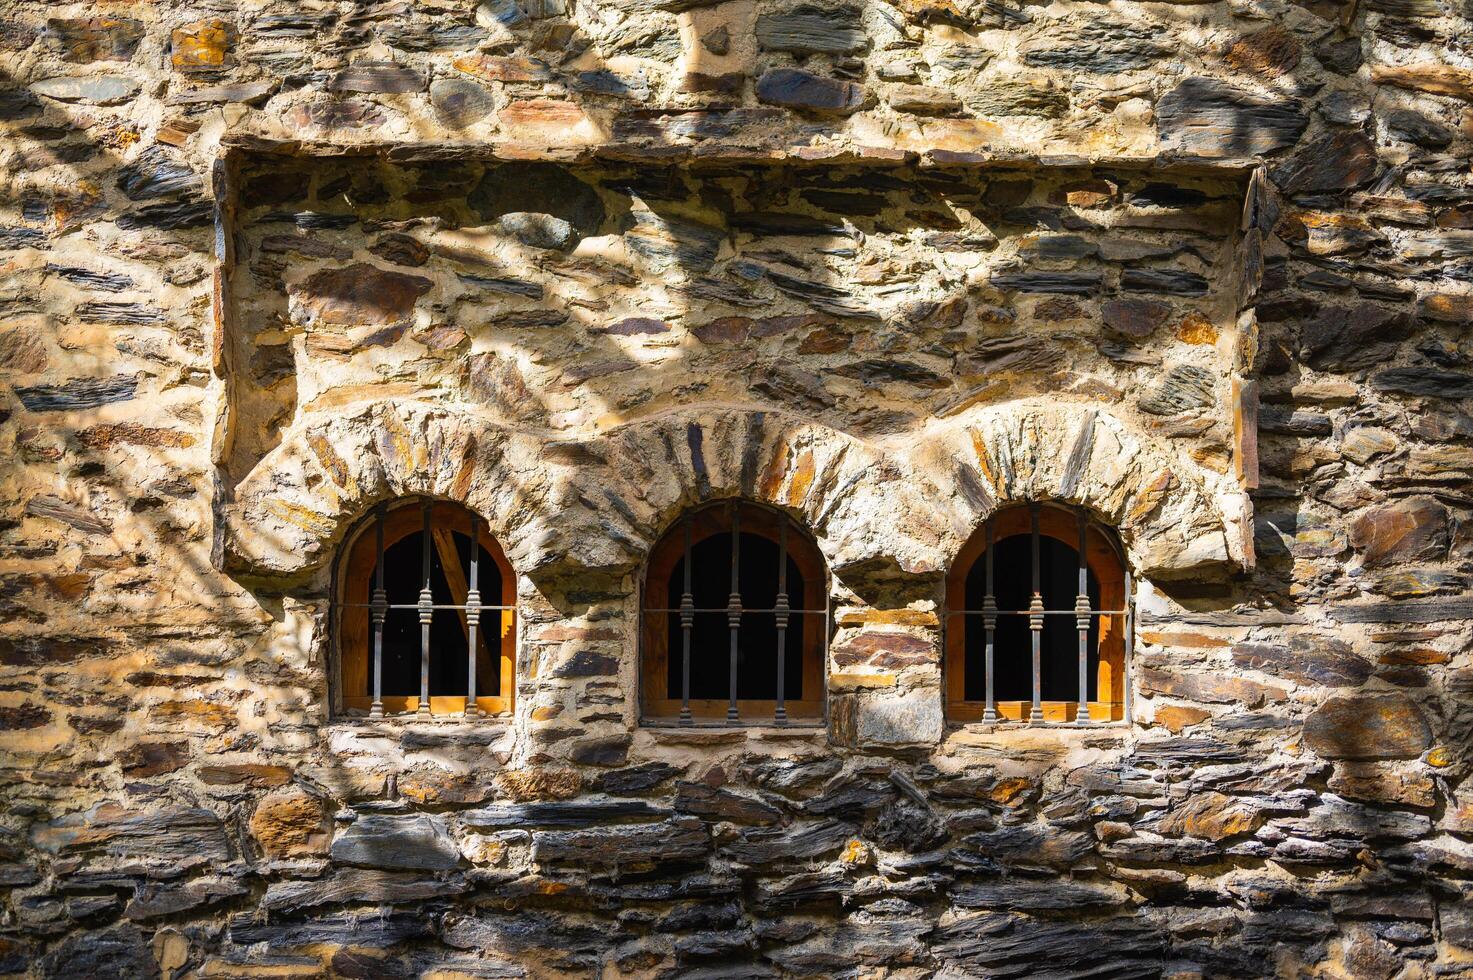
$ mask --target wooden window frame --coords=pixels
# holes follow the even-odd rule
[[[1091,519],[1087,526],[1086,563],[1099,584],[1101,609],[1122,611],[1098,617],[1099,633],[1096,675],[1097,695],[1107,691],[1110,697],[1089,701],[1089,721],[1079,722],[1077,701],[1042,700],[1042,718],[1031,718],[1032,701],[996,701],[997,724],[1097,724],[1129,721],[1128,687],[1129,635],[1132,628],[1130,576],[1123,551],[1107,529]],[[985,558],[988,531],[986,523],[970,537],[953,561],[946,580],[945,653],[947,721],[966,724],[984,722],[985,701],[965,699],[967,629],[984,629],[983,616],[959,613],[966,609],[966,581],[975,564]],[[1078,551],[1078,511],[1047,504],[1038,505],[1039,535],[1053,538]],[[1031,535],[1030,504],[1023,504],[1002,509],[990,517],[994,546],[1009,538]],[[1030,656],[1027,651],[996,651],[997,656]]]
[[[730,509],[734,501],[718,501],[685,512],[663,535],[652,550],[646,564],[640,603],[640,679],[642,724],[656,726],[676,724],[729,725],[730,699],[690,699],[690,721],[681,722],[682,698],[669,692],[669,619],[679,613],[657,611],[666,607],[670,577],[685,554],[685,526],[691,529],[690,547],[716,536],[731,533]],[[815,621],[804,625],[802,654],[803,699],[785,699],[786,723],[798,726],[824,725],[827,699],[826,666],[831,619],[829,612],[829,581],[826,563],[812,536],[786,513],[751,500],[735,501],[740,508],[740,533],[757,535],[779,544],[781,521],[788,522],[787,551],[803,578],[803,595],[789,595],[792,615]],[[735,703],[743,728],[778,723],[776,699],[737,699]],[[797,612],[822,607],[824,615]]]
[[[371,685],[372,635],[370,611],[362,602],[370,594],[377,555],[375,527],[377,510],[364,518],[344,542],[337,583],[337,648],[340,710],[344,713],[368,715],[373,705]],[[508,715],[514,710],[516,641],[514,609],[488,609],[481,614],[477,640],[477,673],[498,671],[500,695],[475,697],[475,706],[482,715]],[[466,604],[467,576],[453,545],[453,533],[469,535],[472,511],[457,503],[429,499],[431,536],[456,605]],[[387,504],[383,513],[385,550],[412,534],[423,530],[425,497],[404,497]],[[502,548],[489,531],[485,520],[476,520],[479,543],[496,565],[501,581],[500,595],[480,599],[487,606],[513,607],[516,602],[516,575]],[[419,695],[384,695],[381,706],[385,716],[421,715]],[[468,696],[430,696],[428,713],[432,716],[465,715]],[[494,624],[497,631],[498,656],[493,664],[489,634]],[[465,609],[455,611],[465,627]]]

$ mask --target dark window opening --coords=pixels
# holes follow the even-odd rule
[[[383,630],[383,693],[388,696],[418,696],[420,692],[421,630],[418,611],[411,609],[389,609]],[[464,697],[467,693],[469,645],[462,611],[438,608],[433,613],[430,631],[430,695]],[[384,549],[384,587],[389,605],[417,604],[422,584],[423,531],[414,531]],[[502,593],[502,580],[497,564],[485,547],[479,547],[478,590],[483,605],[496,605]],[[464,605],[465,592],[453,593],[438,549],[432,541],[430,548],[432,598],[435,605]],[[498,643],[500,613],[488,611],[481,613],[479,629],[482,644],[494,651]],[[499,670],[477,669],[477,697],[492,697],[501,695]],[[460,568],[457,577],[469,575],[471,542],[468,532],[451,531]],[[371,602],[374,577],[370,577],[368,591],[356,601]]]
[[[777,698],[778,632],[773,608],[778,594],[779,544],[758,534],[741,533],[738,578],[742,605],[745,610],[738,632],[738,698],[744,700],[771,700]],[[691,631],[691,673],[690,696],[695,699],[729,699],[729,631],[726,611],[695,613]],[[719,533],[691,545],[691,592],[695,609],[725,609],[731,592],[731,533]],[[811,693],[803,690],[803,646],[806,615],[793,614],[787,619],[785,671],[785,698],[798,701]],[[791,608],[800,607],[806,585],[796,560],[788,556],[786,590]],[[684,590],[685,558],[679,559],[671,573],[665,590],[669,609],[679,608]],[[682,656],[672,655],[667,665],[668,698],[679,699],[682,691]],[[668,649],[678,654],[684,643],[679,615],[667,616]]]
[[[1079,632],[1074,616],[1049,615],[1043,617],[1040,663],[1042,701],[1078,701]],[[999,615],[994,638],[995,698],[1000,701],[1031,701],[1033,683],[1030,627],[1028,616]],[[1002,611],[1027,611],[1033,594],[1030,536],[1016,535],[994,542],[994,589],[997,608]],[[1044,535],[1039,541],[1040,587],[1045,610],[1068,610],[1074,608],[1078,589],[1079,553],[1074,547]],[[985,699],[985,631],[981,618],[972,616],[966,624],[965,698],[977,701]],[[966,578],[966,609],[982,610],[986,591],[985,556],[974,563]],[[1092,616],[1088,642],[1088,699],[1098,699],[1099,619]],[[1093,570],[1087,576],[1090,608],[1100,610],[1101,589]]]

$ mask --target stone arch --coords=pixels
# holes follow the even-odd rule
[[[297,426],[237,487],[224,516],[228,568],[253,577],[292,580],[304,577],[323,567],[344,535],[377,502],[414,494],[462,503],[486,519],[491,533],[504,544],[513,567],[524,570],[530,558],[528,536],[546,494],[547,474],[539,462],[539,442],[475,414],[452,411],[415,402],[375,402],[338,414],[313,416]]]
[[[697,406],[622,425],[599,439],[610,468],[609,520],[620,519],[634,551],[641,559],[683,510],[708,501],[741,496],[791,513],[814,535],[830,569],[837,574],[874,561],[889,561],[913,573],[939,569],[941,534],[935,530],[943,515],[936,507],[937,492],[902,460],[850,435],[811,420],[781,412]],[[881,515],[906,513],[905,523],[877,519]]]
[[[1111,414],[1085,405],[1016,403],[1007,406],[977,410],[953,423],[919,450],[937,485],[947,488],[963,534],[952,542],[952,555],[989,514],[1002,505],[1031,500],[1053,500],[1086,506],[1117,530],[1133,567],[1144,576],[1166,578],[1228,572],[1245,564],[1241,530],[1247,505],[1243,493],[1230,478],[1209,472]]]
[[[584,439],[557,439],[512,429],[484,416],[412,402],[377,402],[343,414],[312,417],[300,424],[240,483],[224,516],[229,567],[249,577],[291,581],[318,571],[354,522],[379,500],[417,493],[463,503],[481,515],[519,573],[540,577],[594,571],[616,575],[635,569],[681,509],[710,500],[741,495],[789,511],[816,535],[828,566],[836,572],[882,562],[916,574],[944,568],[944,543],[956,533],[955,518],[938,507],[943,495],[903,459],[824,425],[782,412],[696,406],[641,419]]]

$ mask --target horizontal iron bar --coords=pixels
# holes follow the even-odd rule
[[[982,616],[986,615],[1003,616],[1014,615],[1028,617],[1039,615],[1077,616],[1082,614],[1070,608],[1069,610],[1043,610],[1039,611],[1019,610],[996,610],[989,613],[982,610],[951,610],[944,612],[945,616],[968,615]],[[1096,616],[1105,616],[1124,615],[1126,610],[1090,610],[1083,615]]]
[[[466,610],[472,608],[466,605],[444,604],[432,604],[429,608],[437,610]],[[515,611],[518,606],[484,605],[473,607],[485,611]],[[384,608],[391,610],[417,610],[421,607],[417,604],[387,604]],[[353,608],[373,608],[373,603],[337,603],[340,607]]]
[[[665,609],[661,608],[647,608],[642,611],[648,613],[655,613],[676,614],[688,611],[697,614],[728,614],[731,610],[727,607],[715,608],[694,608],[687,610],[676,608]],[[825,609],[803,609],[791,608],[784,611],[790,614],[824,615],[829,611]],[[780,611],[774,608],[754,609],[743,607],[739,610],[742,614],[774,614]]]

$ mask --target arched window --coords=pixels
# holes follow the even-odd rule
[[[1006,509],[992,516],[962,549],[947,579],[947,712],[952,721],[1051,723],[1095,723],[1124,719],[1130,621],[1130,579],[1115,535],[1091,520],[1085,510],[1038,503]]]
[[[643,709],[646,720],[678,720],[680,724],[723,723],[732,725],[822,721],[824,706],[824,657],[829,631],[827,574],[824,561],[811,537],[785,514],[752,502],[726,501],[689,511],[656,545],[647,564],[642,600],[641,647]]]
[[[511,711],[513,698],[515,577],[504,553],[475,514],[456,504],[417,497],[379,505],[349,536],[337,577],[340,707],[349,714],[386,715],[500,714]]]

